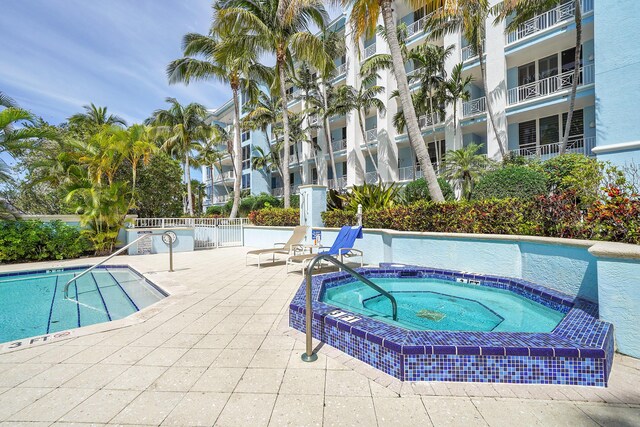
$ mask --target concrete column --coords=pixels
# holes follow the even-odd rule
[[[305,185],[300,187],[300,225],[305,225],[310,227],[307,237],[307,241],[311,241],[311,227],[323,227],[323,222],[321,216],[322,212],[326,211],[327,187],[318,185]]]
[[[505,111],[506,105],[506,65],[504,51],[505,40],[504,31],[504,23],[497,26],[493,26],[493,18],[490,17],[486,23],[486,64],[487,86],[488,90],[487,97],[487,103],[491,102],[493,109],[497,130],[497,134],[500,135],[505,147],[508,147],[507,134],[507,123]],[[494,158],[500,157],[500,150],[497,138],[489,117],[487,114],[487,155]],[[491,7],[502,0],[491,0]]]
[[[445,113],[445,128],[446,150],[456,150],[462,148],[462,133],[460,125],[460,119],[462,115],[462,102],[458,101],[456,106],[458,122],[454,128],[454,104],[448,104]],[[454,48],[451,55],[445,60],[445,70],[447,74],[447,78],[451,78],[451,73],[455,65],[462,62],[461,55],[461,34],[457,32],[453,34],[445,34],[444,39],[444,47],[453,46]]]
[[[362,138],[359,126],[358,115],[354,112],[348,113],[346,119],[347,147],[346,151],[347,155],[347,186],[360,185],[364,182],[365,162],[364,156],[361,148]],[[361,80],[359,75],[360,71],[360,57],[352,42],[346,44],[346,57],[350,64],[346,77],[346,84],[358,89]],[[345,34],[351,37],[352,29],[349,21],[346,22]],[[360,54],[364,57],[364,48],[360,40]],[[378,39],[376,42],[377,46],[381,43]]]

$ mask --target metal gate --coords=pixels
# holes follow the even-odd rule
[[[234,219],[222,218],[136,218],[132,228],[194,228],[194,233],[195,249],[206,249],[222,247],[239,246],[243,246],[243,227],[249,221],[245,218],[238,218]]]

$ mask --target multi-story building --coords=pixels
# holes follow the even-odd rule
[[[637,29],[640,19],[638,9],[631,0],[622,0],[615,10],[606,9],[603,0],[582,0],[583,31],[581,64],[575,64],[575,42],[574,1],[564,0],[552,9],[531,19],[512,32],[505,33],[505,23],[494,25],[492,17],[486,23],[485,58],[488,94],[485,93],[478,56],[459,33],[434,38],[424,29],[429,13],[423,9],[412,10],[406,2],[398,2],[394,8],[398,22],[407,25],[407,48],[427,43],[454,48],[445,65],[448,74],[457,63],[462,63],[464,75],[472,77],[469,101],[447,106],[444,116],[434,114],[419,118],[423,136],[436,170],[449,150],[461,148],[473,142],[482,145],[483,152],[494,159],[500,156],[498,137],[487,116],[487,103],[491,102],[495,114],[497,133],[507,145],[509,151],[528,157],[548,158],[557,155],[566,120],[574,68],[580,66],[580,76],[568,150],[590,156],[597,155],[620,163],[631,159],[640,160],[640,137],[633,118],[633,111],[639,111],[640,51]],[[289,171],[294,191],[302,183],[318,183],[342,188],[367,182],[377,182],[374,162],[383,182],[406,182],[422,175],[405,133],[397,132],[393,125],[393,117],[398,108],[391,96],[396,87],[393,71],[379,72],[377,84],[386,90],[378,97],[386,103],[386,112],[371,111],[364,121],[364,136],[355,113],[330,118],[330,139],[335,156],[336,170],[332,169],[322,127],[312,128],[311,136],[321,149],[315,156],[311,144],[299,144],[295,150],[292,140]],[[389,53],[388,45],[380,35],[360,40],[357,50],[352,38],[346,11],[330,25],[348,40],[345,57],[335,59],[337,73],[331,84],[337,86],[347,84],[357,88],[361,84],[360,69],[362,62],[376,53]],[[251,171],[247,161],[247,168],[243,170],[243,181],[253,194],[270,191],[276,195],[282,195],[281,180],[262,171]],[[267,146],[264,132],[247,132],[243,137],[243,147]],[[228,184],[213,186],[213,202],[224,200]],[[304,102],[294,97],[288,106],[290,111],[299,112],[305,109]],[[229,103],[219,109],[219,120],[229,123]],[[413,64],[407,63],[407,73],[413,72]],[[289,94],[296,95],[297,88],[289,88]],[[248,148],[245,159],[249,158],[252,148]],[[454,125],[454,107],[458,120]]]

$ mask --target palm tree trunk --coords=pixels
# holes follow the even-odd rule
[[[190,160],[189,151],[190,144],[188,144],[185,153],[185,170],[187,185],[187,211],[192,217],[193,215],[192,190],[191,185],[190,164]]]
[[[285,86],[285,64],[283,60],[277,65],[278,69],[280,82],[280,88],[282,107],[283,128],[284,140],[283,142],[284,154],[282,161],[283,165],[283,187],[284,208],[290,208],[290,185],[291,187],[289,171],[289,121],[287,105],[287,96]]]
[[[581,67],[582,33],[582,25],[581,4],[580,0],[575,0],[575,6],[576,38],[575,57],[573,78],[572,85],[569,108],[567,115],[567,120],[561,145],[560,144],[559,155],[565,154],[570,134],[572,119],[575,107],[577,88],[579,81]]]
[[[386,29],[387,39],[390,48],[393,64],[393,70],[398,86],[399,95],[405,118],[410,143],[415,151],[422,168],[425,179],[427,183],[429,192],[433,201],[438,202],[444,201],[444,197],[437,181],[436,175],[429,158],[428,152],[421,134],[417,117],[410,93],[406,73],[404,69],[404,62],[397,36],[396,24],[393,16],[392,3],[390,0],[381,0],[380,4],[384,23]]]
[[[218,160],[219,164],[218,166],[220,175],[222,176],[223,172],[222,158],[221,158]],[[225,186],[223,181],[223,186],[228,197],[229,194],[229,191],[226,185]],[[213,184],[213,179],[212,182]]]
[[[429,98],[431,121],[431,126],[434,144],[434,150],[436,154],[436,164],[439,165],[441,161],[439,146],[436,136],[436,127],[434,115],[433,100],[432,94],[430,92]]]
[[[366,132],[364,126],[364,118],[362,117],[361,110],[357,110],[358,113],[359,125],[367,151],[373,166],[379,182],[381,182],[381,177],[378,168],[371,151],[370,146],[367,140],[366,136]],[[366,181],[366,167],[365,169],[365,183]]]
[[[334,153],[330,135],[330,126],[329,119],[327,115],[328,109],[328,102],[326,90],[326,83],[323,79],[322,84],[322,95],[324,108],[323,119],[323,124],[326,144],[329,152],[331,165],[333,173],[333,180],[335,189],[338,189],[338,181],[337,172]]]
[[[234,185],[234,198],[232,207],[229,218],[236,218],[240,204],[241,194],[242,164],[242,155],[240,130],[239,113],[239,108],[238,89],[232,87],[234,108],[234,139],[233,143],[234,147],[234,157],[233,159],[235,172]]]
[[[476,52],[478,52],[479,58],[479,63],[481,71],[481,76],[485,93],[486,99],[486,106],[492,128],[493,128],[500,151],[502,157],[506,157],[506,149],[497,128],[494,114],[490,94],[488,88],[485,63],[483,55],[484,55],[482,44],[482,41],[478,42],[476,40]]]

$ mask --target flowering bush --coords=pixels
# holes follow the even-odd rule
[[[640,200],[638,195],[627,196],[617,187],[611,186],[607,188],[607,197],[602,201],[596,201],[589,210],[586,218],[592,229],[594,237],[601,240],[607,240],[640,244]]]

